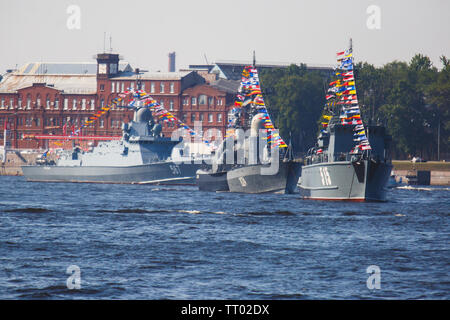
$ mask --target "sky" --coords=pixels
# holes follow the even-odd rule
[[[185,68],[192,64],[229,60],[236,61],[251,61],[255,49],[257,63],[301,63],[325,65],[335,65],[335,52],[348,48],[349,38],[353,39],[354,61],[365,61],[379,67],[394,60],[409,61],[417,52],[429,56],[435,66],[441,69],[440,56],[450,57],[450,0],[331,0],[170,0],[129,0],[123,1],[109,0],[0,0],[0,74],[11,68],[19,67],[28,62],[95,62],[94,55],[105,50],[120,53],[124,60],[136,67],[151,71],[168,71],[168,52],[176,51],[176,69]]]

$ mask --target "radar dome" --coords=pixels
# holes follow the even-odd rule
[[[147,108],[141,108],[135,112],[134,117],[134,121],[137,122],[149,122],[151,119],[152,121],[152,115],[151,111]]]

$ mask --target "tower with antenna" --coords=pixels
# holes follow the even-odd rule
[[[168,55],[169,59],[168,66],[168,71],[171,72],[175,72],[175,61],[176,53],[174,52],[170,52]]]

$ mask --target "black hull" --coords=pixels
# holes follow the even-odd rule
[[[199,170],[197,173],[197,182],[200,191],[208,191],[213,192],[222,191],[224,192],[229,190],[227,179],[227,172],[225,171],[214,173],[206,172],[208,171]]]
[[[279,169],[276,174],[265,175],[260,173],[263,168],[268,168],[264,165],[260,165],[244,166],[231,169],[226,172],[221,172],[212,174],[201,170],[197,173],[197,179],[200,191],[226,191],[242,193],[250,193],[254,194],[261,193],[294,193],[297,187],[297,183],[301,170],[301,164],[293,161],[288,162],[280,162]]]

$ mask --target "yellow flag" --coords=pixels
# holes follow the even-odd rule
[[[328,115],[327,115],[323,115],[323,118],[327,120],[329,120],[333,117]]]

